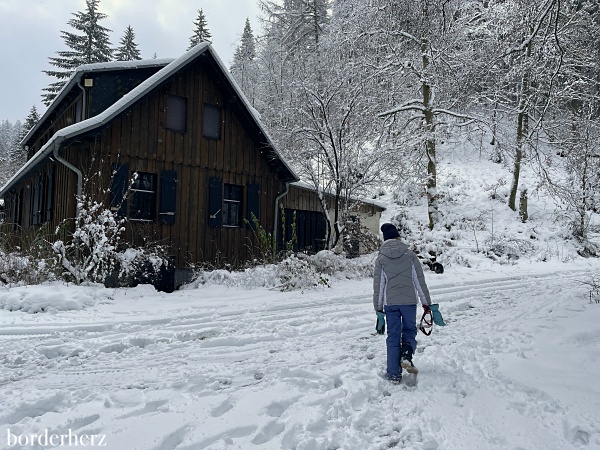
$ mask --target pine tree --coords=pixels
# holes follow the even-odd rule
[[[9,165],[9,172],[11,176],[25,164],[27,160],[27,153],[21,145],[22,138],[23,138],[27,131],[24,125],[18,120],[13,127],[13,131],[10,144],[9,155],[10,160]]]
[[[131,26],[129,24],[123,36],[120,41],[120,46],[115,51],[115,59],[119,61],[142,60],[141,55],[136,43],[135,42],[135,34]]]
[[[78,66],[85,64],[110,61],[112,57],[112,51],[108,34],[111,30],[100,25],[100,21],[109,16],[98,11],[100,0],[86,0],[87,9],[83,12],[79,11],[71,15],[75,16],[67,22],[72,28],[84,34],[77,34],[66,31],[61,31],[63,39],[70,50],[57,52],[58,57],[49,57],[50,63],[60,70],[50,70],[42,72],[59,80],[42,89],[47,93],[42,94],[44,104],[48,106],[52,102],[67,80]]]
[[[236,49],[230,71],[234,78],[238,83],[243,92],[248,98],[252,105],[254,105],[254,91],[256,86],[257,76],[257,69],[255,61],[256,55],[256,51],[255,42],[249,19],[246,20],[240,44]]]
[[[208,31],[207,22],[202,9],[198,10],[198,16],[194,24],[196,28],[193,35],[190,38],[190,46],[186,49],[188,51],[201,42],[206,41],[210,43],[211,33]]]
[[[34,104],[30,110],[29,114],[26,118],[24,123],[22,127],[21,139],[23,139],[30,130],[36,125],[40,118],[40,116],[35,105]]]

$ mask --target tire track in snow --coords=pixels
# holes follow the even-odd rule
[[[440,435],[448,432],[446,428],[455,422],[457,434],[466,433],[463,421],[477,423],[477,410],[471,399],[504,395],[506,407],[526,417],[530,413],[551,419],[562,407],[559,402],[525,386],[498,375],[494,355],[497,349],[525,342],[520,350],[527,351],[527,332],[516,324],[499,340],[486,339],[480,321],[482,313],[494,317],[500,327],[511,322],[507,304],[518,314],[527,312],[527,303],[520,304],[515,298],[527,298],[536,284],[544,283],[546,289],[559,290],[585,272],[578,272],[559,277],[552,273],[529,280],[525,277],[487,280],[461,284],[453,283],[430,287],[433,297],[440,300],[449,322],[449,329],[439,329],[421,346],[418,358],[422,373],[418,388],[410,390],[403,386],[393,390],[383,378],[385,345],[382,337],[370,336],[372,329],[370,292],[352,296],[325,296],[318,301],[292,300],[288,303],[255,308],[250,311],[233,308],[219,312],[217,307],[200,314],[184,312],[176,317],[158,320],[126,321],[111,326],[96,324],[87,330],[78,325],[47,327],[48,336],[20,334],[18,339],[7,330],[5,336],[17,347],[31,346],[31,337],[45,350],[55,347],[55,358],[34,351],[30,360],[23,358],[21,382],[44,382],[49,389],[82,389],[92,384],[100,388],[173,389],[176,385],[190,400],[199,395],[227,395],[227,403],[213,419],[235,417],[247,392],[268,393],[273,383],[283,383],[289,391],[289,396],[264,406],[262,426],[241,426],[234,435],[250,444],[284,443],[288,446],[336,446],[349,449],[382,448],[450,448]],[[488,443],[500,439],[490,427],[487,435],[481,434],[479,423],[466,438],[470,442]],[[455,419],[419,407],[437,403],[454,406]],[[218,445],[229,433],[219,433],[197,441],[209,445]],[[169,445],[182,443],[183,434],[176,431],[163,442]],[[194,340],[193,328],[212,333]],[[390,423],[380,423],[381,410],[390,415]],[[60,373],[61,384],[44,381]],[[74,356],[60,349],[83,349]],[[36,370],[32,367],[44,359],[50,361]],[[177,339],[178,333],[190,333],[187,339]],[[297,416],[306,417],[305,422],[296,420]],[[10,382],[19,389],[17,380]]]

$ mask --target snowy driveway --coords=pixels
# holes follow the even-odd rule
[[[126,290],[58,286],[18,288],[0,294],[0,306],[48,295],[48,289],[64,300],[72,296],[83,309],[33,314],[0,310],[0,448],[91,448],[87,446],[8,446],[10,436],[71,435],[105,436],[105,448],[129,450],[264,449],[557,449],[600,449],[600,306],[585,301],[586,289],[581,283],[590,270],[569,264],[558,269],[470,275],[459,282],[450,269],[442,277],[426,273],[434,301],[438,301],[449,326],[436,329],[430,338],[419,334],[419,349],[414,361],[421,370],[417,386],[391,386],[385,379],[385,337],[371,335],[375,324],[369,280],[336,282],[333,288],[302,293],[282,293],[261,289],[248,290],[214,286],[160,295],[147,286]]]

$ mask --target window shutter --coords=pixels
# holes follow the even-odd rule
[[[52,167],[49,171],[47,175],[46,192],[46,204],[45,217],[45,221],[48,222],[52,220],[53,205],[52,200],[53,202],[53,188],[54,168]]]
[[[110,208],[112,212],[117,214],[118,217],[125,217],[126,213],[126,207],[125,196],[128,185],[128,165],[114,163],[112,166],[113,175],[110,200]]]
[[[220,227],[222,223],[222,179],[214,177],[211,177],[209,183],[209,218],[208,225],[211,227]]]
[[[177,175],[175,171],[163,170],[161,177],[161,185],[160,208],[159,216],[160,223],[167,224],[175,224],[176,200],[176,191]]]
[[[260,219],[259,212],[260,200],[259,185],[255,183],[250,183],[247,187],[247,218],[250,228],[255,229],[255,225],[253,219],[252,221],[252,216],[254,216],[258,222]]]

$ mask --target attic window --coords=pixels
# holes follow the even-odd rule
[[[203,126],[202,128],[203,136],[210,139],[217,139],[217,140],[221,138],[221,108],[215,105],[205,103],[203,113]]]
[[[178,132],[186,132],[187,114],[187,98],[174,95],[168,95],[167,104],[167,115],[166,128]]]

